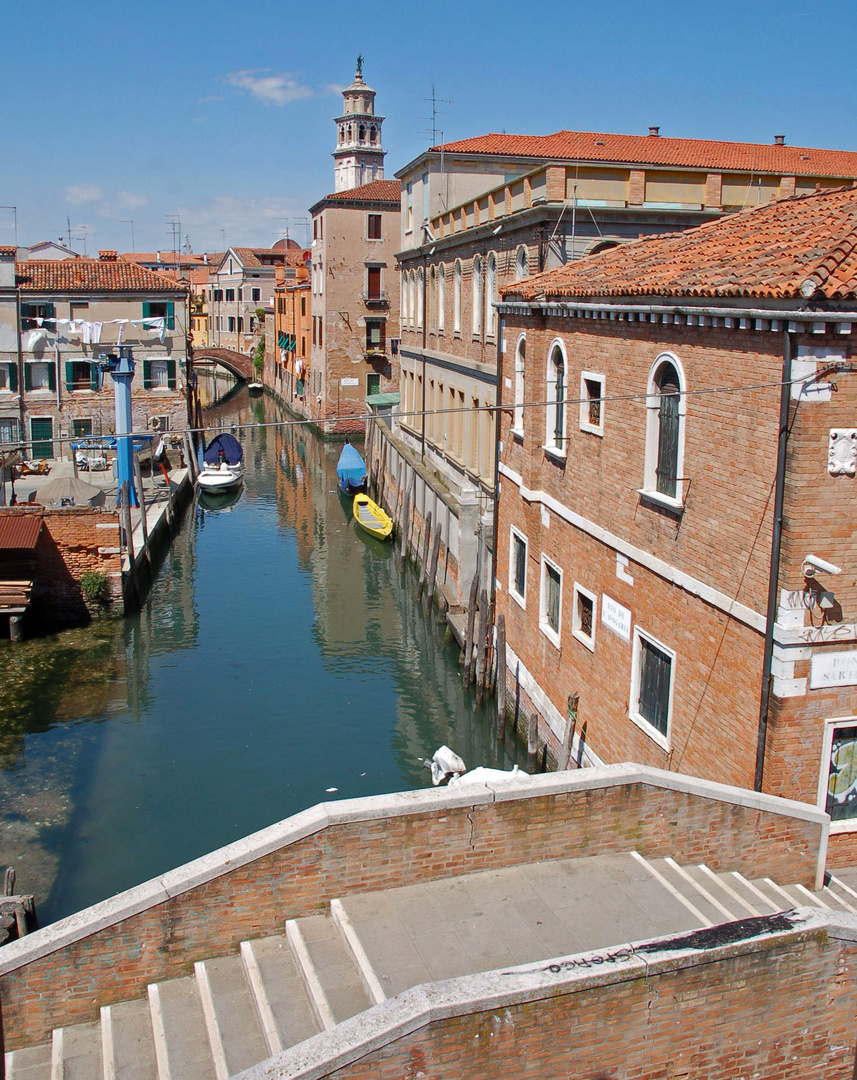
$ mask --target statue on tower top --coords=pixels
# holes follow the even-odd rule
[[[362,76],[362,69],[364,57],[362,55],[358,55],[357,62],[357,67],[356,72],[357,76]]]

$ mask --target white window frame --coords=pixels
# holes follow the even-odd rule
[[[510,531],[509,566],[509,594],[523,610],[526,610],[526,602],[528,567],[528,541],[526,536],[512,525]],[[515,556],[516,552],[515,543],[516,539],[524,545],[524,590],[522,594],[517,591],[515,573],[516,560]]]
[[[11,373],[12,369],[15,365],[14,361],[0,361],[0,367],[5,371],[6,377],[6,386],[0,386],[0,394],[13,394],[11,387]]]
[[[481,338],[483,321],[484,287],[484,273],[481,255],[476,255],[473,260],[472,277],[472,338]]]
[[[666,752],[672,748],[670,739],[673,719],[673,700],[674,694],[676,653],[657,639],[635,625],[633,629],[633,642],[630,698],[629,703],[629,718],[637,726],[654,742]],[[639,712],[639,700],[642,660],[642,643],[643,639],[670,658],[670,682],[667,709],[667,731],[664,735]]]
[[[582,371],[580,381],[580,430],[602,437],[604,433],[604,404],[606,376],[602,374],[588,371]],[[600,389],[599,395],[600,403],[600,423],[596,426],[589,421],[589,411],[590,399],[586,382],[598,382]]]
[[[563,595],[563,571],[556,562],[543,554],[540,563],[540,585],[539,626],[541,631],[550,642],[557,648],[561,647]],[[547,570],[549,566],[559,575],[559,601],[558,624],[556,630],[551,626],[548,620],[547,608],[549,576]]]
[[[461,260],[457,259],[454,265],[453,329],[454,334],[460,335],[461,331],[462,286],[463,273]]]
[[[50,361],[44,360],[38,360],[36,361],[26,361],[30,368],[30,378],[31,386],[30,393],[52,393],[50,386],[50,377],[49,370],[52,365]],[[44,369],[46,380],[45,386],[34,386],[34,374],[37,368],[40,370]]]
[[[822,744],[817,801],[818,808],[826,813],[829,776],[829,767],[834,735],[837,728],[846,727],[857,727],[857,715],[825,718],[822,736]],[[830,834],[849,833],[857,831],[857,816],[854,819],[830,822]]]
[[[643,486],[639,491],[646,499],[674,509],[682,509],[684,504],[685,483],[683,479],[686,419],[687,384],[683,366],[674,353],[664,352],[658,355],[650,370],[647,384],[646,415],[646,437]],[[657,469],[660,440],[660,402],[661,396],[657,383],[658,372],[667,362],[675,368],[679,381],[679,427],[676,467],[677,477],[675,498],[657,491]]]
[[[575,581],[573,587],[572,630],[572,636],[591,652],[595,652],[595,636],[598,613],[597,595]],[[591,602],[592,608],[591,635],[586,635],[581,626],[578,609],[578,596],[583,596]]]
[[[413,181],[408,181],[405,187],[405,234],[413,233]]]
[[[445,264],[440,264],[438,268],[437,289],[437,330],[439,334],[444,332],[445,326]]]
[[[546,381],[545,440],[543,448],[548,455],[563,459],[567,458],[568,432],[568,361],[564,342],[559,338],[555,338],[549,345],[547,356]],[[554,375],[554,351],[558,348],[562,356],[564,376],[563,422],[561,435],[562,445],[557,447],[555,439],[556,417],[556,379]]]
[[[526,378],[526,335],[521,333],[516,344],[515,355],[514,393],[512,433],[523,437],[524,429],[524,409]]]

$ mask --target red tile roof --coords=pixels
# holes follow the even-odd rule
[[[0,550],[31,550],[35,548],[43,523],[42,515],[28,514],[5,515],[0,512]]]
[[[401,202],[401,183],[397,180],[378,180],[353,188],[326,195],[325,200],[338,201],[395,202],[399,206]]]
[[[520,296],[526,299],[557,297],[591,298],[617,296],[710,297],[807,298],[808,282],[815,288],[808,294],[831,299],[853,298],[857,293],[857,185],[773,202],[675,234],[649,236],[511,284],[501,290],[504,297]]]
[[[244,266],[257,268],[269,265],[283,264],[284,258],[284,253],[283,249],[234,247],[232,249],[241,260]]]
[[[857,152],[807,148],[773,144],[759,144],[661,137],[561,131],[545,136],[499,134],[493,133],[432,147],[434,151],[505,156],[519,158],[537,158],[561,161],[622,163],[801,176],[823,176],[852,181],[857,179]]]
[[[163,251],[159,252],[126,252],[118,255],[119,260],[125,262],[162,265],[166,267],[185,266],[197,266],[203,264],[203,255],[191,253],[192,254],[181,253],[175,254],[171,251]]]
[[[12,255],[16,254],[17,248],[13,245],[0,245],[0,254],[5,256]]]
[[[173,293],[185,291],[186,286],[176,281],[172,275],[149,270],[137,264],[118,261],[107,261],[85,258],[58,260],[29,260],[18,262],[16,278],[23,292],[83,292],[106,291],[161,292],[167,291]]]

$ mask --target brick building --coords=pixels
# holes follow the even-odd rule
[[[811,802],[830,812],[837,846],[857,840],[857,554],[853,487],[857,468],[857,383],[852,376],[853,330],[857,321],[857,188],[789,198],[682,234],[648,238],[506,287],[500,309],[503,318],[496,605],[506,622],[508,670],[521,710],[538,716],[541,738],[558,757],[565,738],[582,762],[634,760]]]
[[[29,457],[48,458],[68,454],[66,440],[114,432],[115,405],[112,381],[99,375],[100,360],[121,345],[130,346],[137,364],[133,387],[133,420],[136,431],[150,430],[156,417],[161,430],[184,426],[188,417],[187,285],[166,274],[156,273],[135,264],[119,261],[115,252],[103,251],[97,260],[84,258],[16,261],[15,248],[0,248],[0,444],[23,444]]]
[[[302,412],[306,409],[306,375],[309,361],[312,324],[309,261],[311,250],[305,249],[302,253],[304,259],[296,268],[295,280],[279,279],[275,285],[273,309],[270,325],[270,332],[266,329],[266,366],[264,376],[265,383],[295,411]]]

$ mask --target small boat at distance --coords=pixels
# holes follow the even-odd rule
[[[204,451],[202,468],[198,478],[198,484],[201,490],[210,493],[231,491],[243,484],[243,449],[237,439],[229,433],[223,432],[213,438]]]
[[[350,442],[346,442],[343,448],[336,468],[340,489],[345,495],[352,496],[364,491],[366,483],[367,472],[365,463],[362,457],[356,449]]]
[[[393,522],[387,513],[365,494],[359,494],[354,497],[353,506],[353,515],[356,523],[373,536],[383,539],[391,538],[393,531]]]
[[[261,382],[253,381],[248,384],[248,390],[251,396],[258,396],[262,394],[264,390],[264,386]]]

